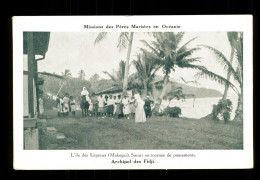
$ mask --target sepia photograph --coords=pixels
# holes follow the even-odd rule
[[[24,149],[130,149],[243,149],[243,32],[142,32],[122,32],[114,33],[102,32],[98,33],[52,32],[23,32],[24,72],[23,78],[24,92]]]
[[[172,167],[169,157],[183,159],[180,164],[191,161],[191,167],[196,168],[202,154],[213,154],[214,150],[226,154],[222,156],[215,155],[214,159],[223,158],[222,163],[232,167],[223,159],[234,151],[233,156],[237,153],[248,153],[241,160],[251,157],[250,134],[252,119],[247,105],[249,100],[246,92],[251,89],[247,73],[251,71],[245,64],[253,61],[246,54],[252,53],[252,49],[248,48],[248,31],[238,28],[227,30],[201,28],[201,30],[183,28],[184,24],[162,23],[156,31],[152,29],[156,27],[149,24],[140,26],[128,23],[124,25],[106,25],[81,22],[82,26],[80,31],[66,30],[23,28],[19,31],[19,43],[15,46],[20,48],[19,54],[19,67],[23,73],[21,86],[22,94],[22,103],[18,110],[24,114],[19,114],[19,131],[23,136],[18,136],[20,152],[32,155],[50,153],[54,156],[60,152],[70,154],[63,157],[61,153],[59,158],[82,159],[77,162],[82,162],[84,158],[94,162],[98,170],[104,157],[103,168],[149,168],[155,169],[167,166]],[[90,164],[79,168],[90,168]],[[162,166],[164,157],[166,164]],[[141,163],[140,167],[135,164]],[[108,166],[115,164],[119,166]]]

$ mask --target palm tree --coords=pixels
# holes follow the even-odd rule
[[[79,74],[79,79],[84,80],[85,78],[85,74],[84,70],[80,70],[78,74]]]
[[[159,63],[155,60],[157,59],[149,59],[145,53],[143,53],[137,55],[137,59],[132,61],[137,71],[137,78],[139,82],[139,84],[144,90],[143,95],[146,96],[147,96],[148,90],[152,91],[152,86],[151,82],[154,80],[155,74],[158,70],[160,68]]]
[[[144,40],[141,41],[152,51],[148,52],[147,50],[142,49],[142,51],[146,53],[149,59],[154,59],[159,62],[160,65],[163,69],[164,74],[163,85],[163,89],[160,96],[161,99],[164,95],[169,81],[169,76],[172,70],[173,71],[174,71],[176,66],[180,67],[181,68],[188,68],[197,69],[198,67],[203,68],[205,67],[195,65],[190,63],[199,61],[200,58],[197,57],[193,58],[189,57],[195,52],[201,48],[195,47],[197,48],[187,48],[187,45],[192,41],[196,39],[197,38],[194,38],[185,43],[183,44],[185,45],[180,46],[180,43],[184,35],[184,32],[175,33],[173,32],[163,32],[161,33],[152,33],[152,34],[155,39],[155,40],[149,43]]]
[[[129,64],[131,52],[133,39],[134,33],[135,32],[121,32],[119,35],[117,48],[118,47],[120,51],[121,50],[127,47],[128,47],[126,60],[125,65],[123,87],[123,93],[126,93],[127,88],[128,84],[129,65]],[[103,32],[99,33],[95,40],[95,44],[101,41],[106,38],[108,33],[106,32]]]
[[[62,72],[62,76],[69,78],[71,78],[71,73],[69,69],[65,69],[65,70],[66,71]]]
[[[118,71],[113,70],[113,73],[111,74],[106,71],[102,72],[104,73],[110,77],[110,78],[113,82],[113,86],[120,88],[123,88],[124,81],[125,71],[126,62],[122,60],[119,62],[119,66]]]
[[[95,91],[99,85],[100,76],[99,75],[95,73],[93,76],[91,76],[89,80],[92,91]]]
[[[209,78],[217,82],[226,86],[231,87],[238,96],[238,103],[236,111],[235,119],[239,119],[242,117],[243,109],[243,33],[238,32],[237,31],[235,35],[232,35],[236,38],[232,41],[232,47],[236,56],[237,63],[237,67],[232,66],[231,62],[223,55],[223,53],[216,49],[212,47],[205,45],[201,45],[201,46],[206,48],[213,52],[217,58],[216,59],[222,66],[224,71],[228,72],[228,77],[226,78],[223,77],[217,74],[212,72],[205,69],[200,69],[200,72],[195,75],[198,77],[204,77]],[[230,77],[233,77],[234,81],[238,84],[238,87],[233,84],[230,80]]]
[[[234,51],[234,44],[238,37],[236,32],[227,32],[228,39],[230,44],[231,48],[230,60],[229,61],[232,66],[234,54],[235,49]],[[223,97],[223,98],[221,99],[226,100],[229,86],[229,84],[226,84],[225,87]],[[230,81],[231,72],[229,71],[228,70],[227,76],[227,80]]]

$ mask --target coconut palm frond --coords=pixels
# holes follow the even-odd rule
[[[160,62],[161,60],[161,59],[158,55],[151,52],[148,52],[146,49],[140,48],[140,51],[145,55],[147,59],[151,59],[155,61]]]
[[[206,48],[212,51],[216,56],[218,61],[222,66],[224,70],[231,72],[232,75],[236,81],[239,81],[237,82],[241,85],[242,83],[236,72],[233,67],[224,55],[218,50],[210,46],[204,45],[199,45]]]
[[[140,40],[143,44],[151,50],[152,50],[152,52],[156,54],[158,57],[160,54],[158,49],[151,46],[148,42],[144,40]]]
[[[107,75],[107,77],[108,75],[110,79],[114,82],[118,82],[116,77],[108,72],[107,71],[103,71],[103,73]]]
[[[127,48],[129,40],[129,33],[127,32],[121,32],[119,36],[118,40],[117,49],[118,47],[120,52],[122,50],[126,48]]]
[[[178,32],[176,35],[176,42],[178,45],[181,41],[185,33],[183,32]]]
[[[181,60],[178,64],[178,66],[182,67],[180,66],[183,64],[189,64],[195,62],[201,62],[200,59],[202,58],[198,57],[194,57],[196,58],[190,58]]]
[[[103,40],[107,37],[108,33],[106,32],[102,32],[98,33],[98,34],[95,40],[94,44],[96,44]]]
[[[146,77],[146,71],[140,59],[136,60],[133,60],[133,63],[137,71],[137,74],[140,76],[138,77],[143,77],[140,79],[145,79]]]
[[[182,61],[182,59],[183,59],[190,56],[196,51],[200,50],[200,48],[193,48],[188,50],[187,50],[179,54],[177,54],[176,61],[177,62]]]
[[[224,85],[228,84],[238,95],[239,93],[239,92],[234,84],[229,81],[225,78],[215,73],[210,71],[203,67],[202,68],[200,67],[195,68],[197,69],[201,72],[199,72],[193,77],[198,78],[206,78],[206,79],[208,78],[214,81],[219,83],[220,84]]]
[[[183,51],[183,49],[186,49],[187,45],[191,42],[198,38],[199,37],[195,37],[193,38],[187,42],[179,48],[178,53]]]
[[[232,47],[234,47],[234,45],[238,38],[238,32],[227,32],[228,39],[231,46]]]

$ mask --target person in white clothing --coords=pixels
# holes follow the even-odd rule
[[[44,113],[43,100],[41,96],[39,99],[39,114],[42,115]]]
[[[97,98],[98,104],[98,116],[101,117],[99,116],[103,115],[104,101],[103,96],[101,95]]]
[[[63,99],[64,104],[63,107],[63,113],[64,117],[68,117],[69,113],[69,99],[66,94]]]
[[[123,113],[125,117],[129,119],[130,108],[129,104],[130,106],[129,102],[129,98],[128,100],[127,96],[126,94],[122,100],[123,108]]]
[[[72,115],[74,118],[76,114],[76,103],[73,97],[74,96],[70,96],[70,101],[69,101],[71,109]]]
[[[89,96],[89,93],[86,88],[87,87],[83,87],[83,90],[81,92],[81,96],[85,95],[86,97],[86,101],[88,96]]]
[[[141,98],[139,94],[135,94],[134,96],[136,101],[135,102],[136,111],[135,114],[135,122],[139,122],[143,123],[146,122],[146,118],[144,109],[144,105],[145,103]]]

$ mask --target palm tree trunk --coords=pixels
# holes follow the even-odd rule
[[[163,87],[160,97],[161,100],[165,94],[166,89],[169,81],[169,77],[168,73],[166,73],[164,79]]]
[[[134,32],[131,32],[130,35],[128,47],[126,62],[125,67],[124,81],[123,84],[123,93],[126,93],[127,91],[128,82],[129,66],[130,57],[131,53],[133,38]]]
[[[147,95],[147,82],[144,83],[144,88],[143,97],[145,98]]]
[[[223,93],[223,98],[221,99],[226,100],[229,86],[227,83],[225,86],[224,95]],[[234,53],[234,48],[232,47],[231,51],[230,60],[230,64],[232,65]],[[227,76],[227,80],[230,81],[231,72],[229,71],[228,70]]]

